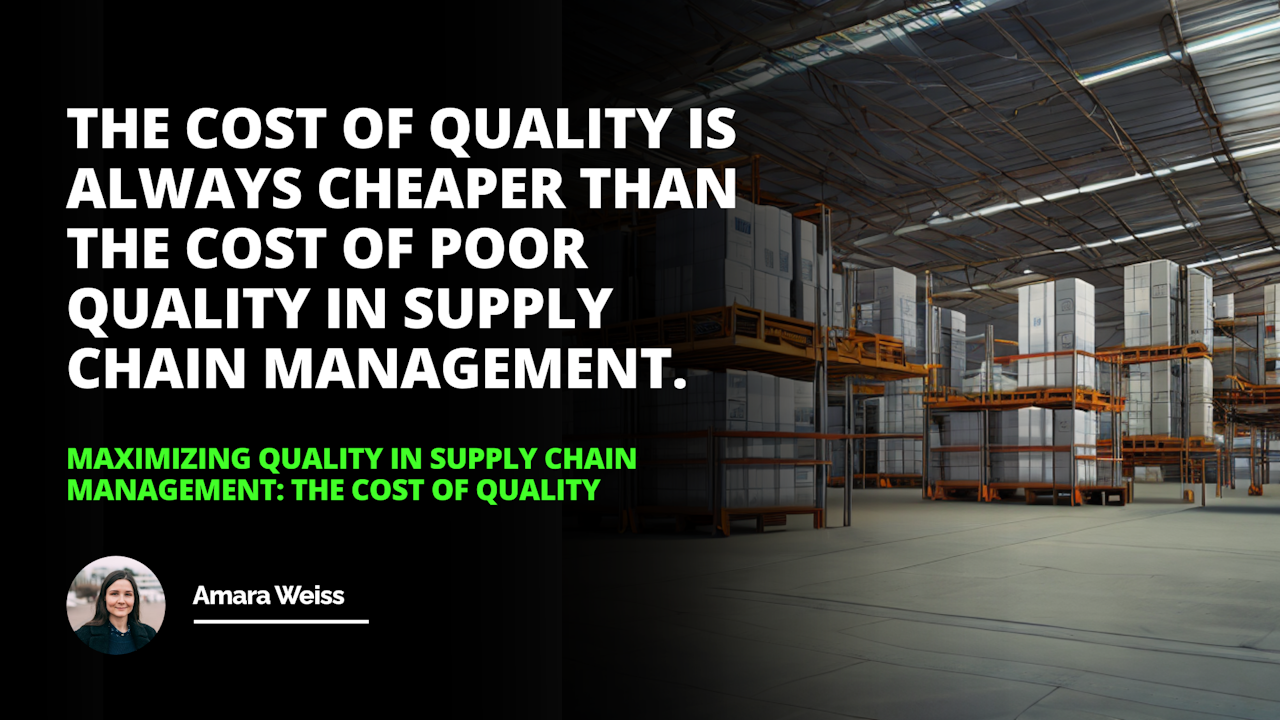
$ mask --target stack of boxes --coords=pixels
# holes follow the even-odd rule
[[[1188,296],[1187,343],[1203,343],[1210,352],[1214,347],[1214,308],[1211,277],[1197,269],[1189,269],[1187,274]]]
[[[1074,460],[1076,455],[1095,455],[1100,420],[1098,412],[1065,409],[1025,408],[1017,410],[992,413],[990,439],[991,445],[1028,447],[1052,446],[1069,448],[1061,451],[1033,451],[1013,453],[991,453],[991,478],[993,482],[1035,482],[1069,484],[1074,473],[1077,484],[1093,485],[1098,483],[1098,463],[1093,460]],[[1092,285],[1077,279],[1067,279],[1019,287],[1018,354],[1023,355],[1077,350],[1091,353],[1095,351],[1094,290]],[[1088,355],[1070,354],[1018,360],[1017,383],[1018,388],[1057,387],[1099,388],[1097,361]]]
[[[1076,460],[1077,455],[1095,456],[1099,425],[1098,413],[1081,410],[1033,408],[992,413],[991,445],[1035,447],[1040,446],[1054,446],[1072,449],[1057,451],[1000,452],[991,454],[991,482],[1037,482],[1069,485],[1072,477],[1072,464],[1075,464],[1075,480],[1077,485],[1109,484],[1111,466],[1092,460]]]
[[[967,365],[966,319],[963,314],[949,309],[933,307],[935,333],[932,353],[928,363],[940,366],[935,372],[935,381],[937,385],[958,393],[963,390]],[[919,308],[923,309],[924,305],[920,303]]]
[[[917,285],[915,276],[897,268],[854,271],[850,276],[854,286],[852,295],[857,311],[854,325],[858,330],[900,338],[903,342],[907,363],[924,364],[923,335],[916,298]],[[923,379],[918,378],[886,383],[879,407],[879,432],[889,434],[924,434]],[[884,439],[877,441],[878,472],[891,475],[922,475],[922,441],[914,439]],[[949,327],[954,330],[958,321],[961,339],[964,332],[962,315],[945,311],[949,316]]]
[[[753,305],[753,268],[755,261],[755,205],[738,198],[736,207],[731,209],[712,208],[695,210],[678,210],[660,214],[657,218],[656,236],[655,311],[660,315],[735,304]]]
[[[1211,441],[1214,437],[1213,418],[1213,361],[1208,357],[1188,360],[1189,378],[1189,425],[1187,429],[1187,438],[1207,438]]]
[[[1234,318],[1235,311],[1234,296],[1234,293],[1214,296],[1214,320],[1229,320]]]
[[[771,206],[758,206],[738,197],[733,209],[675,210],[658,215],[655,242],[655,313],[661,315],[739,304],[786,316],[793,316],[792,283],[795,271],[796,242],[793,237],[795,225],[790,213]],[[813,254],[814,233],[810,230],[807,234],[809,254]]]
[[[846,471],[846,440],[839,440],[830,442],[831,456],[830,476],[844,478],[845,486],[848,487],[851,481]],[[845,413],[845,406],[829,406],[827,410],[827,423],[825,432],[832,434],[846,434]]]
[[[1178,265],[1168,260],[1155,260],[1125,267],[1124,279],[1124,340],[1127,347],[1184,345],[1186,322],[1183,312],[1183,298]],[[1124,423],[1130,436],[1153,435],[1183,437],[1181,409],[1183,387],[1180,362],[1163,361],[1130,366],[1125,395]],[[1212,297],[1211,286],[1206,290],[1202,289],[1206,297]]]
[[[1183,319],[1182,291],[1179,276],[1179,265],[1167,260],[1155,260],[1126,266],[1124,276],[1124,335],[1126,347],[1137,347],[1181,344],[1179,329],[1185,326]]]
[[[941,415],[941,428],[933,430],[934,434],[931,438],[934,447],[952,447],[979,446],[981,442],[981,424],[982,414],[978,412],[949,412]],[[931,478],[952,481],[977,481],[981,479],[980,475],[981,453],[972,451],[947,451],[931,453]]]
[[[1066,279],[1019,287],[1018,354],[1023,355],[1078,350],[1091,353],[1095,351],[1094,287],[1079,279]],[[1017,360],[1018,387],[1071,387],[1073,382],[1080,388],[1098,388],[1097,361],[1091,357],[1077,354]]]
[[[706,430],[786,432],[813,432],[813,384],[738,369],[719,372],[665,368],[662,389],[638,389],[640,435]],[[690,438],[647,438],[640,445],[640,470],[637,502],[642,506],[708,508],[712,507],[712,485],[706,463],[707,441],[702,436]],[[724,477],[728,507],[811,506],[815,499],[812,468],[767,464],[731,464],[718,466]],[[720,438],[716,449],[720,458],[813,458],[813,440],[801,441],[791,438]],[[686,380],[685,390],[675,390],[672,380],[678,376]],[[662,461],[691,460],[688,464],[644,462],[649,459]]]
[[[1264,287],[1264,335],[1263,342],[1264,384],[1271,385],[1280,385],[1280,334],[1276,331],[1280,323],[1280,284],[1271,284]]]
[[[793,242],[793,219],[790,213],[773,206],[755,206],[756,223],[755,230],[755,249],[753,306],[766,312],[788,316],[792,316]]]
[[[825,266],[819,262],[817,228],[815,224],[793,217],[792,224],[792,236],[793,248],[792,255],[793,277],[793,317],[809,322],[818,323],[818,293],[826,289],[826,277]]]

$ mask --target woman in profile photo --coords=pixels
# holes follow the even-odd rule
[[[132,575],[124,570],[118,570],[108,574],[103,582],[95,603],[95,616],[75,632],[76,636],[90,648],[109,655],[127,654],[142,647],[155,637],[156,632],[152,627],[141,623],[138,605],[139,595],[136,583]]]

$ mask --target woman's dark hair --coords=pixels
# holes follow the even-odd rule
[[[124,570],[118,570],[108,574],[102,584],[95,603],[95,617],[84,625],[89,626],[99,626],[108,622],[110,617],[106,602],[106,593],[113,583],[122,579],[127,579],[132,586],[134,597],[134,602],[132,610],[129,616],[129,622],[133,624],[140,624],[140,612],[139,608],[141,600],[135,579],[131,574]]]

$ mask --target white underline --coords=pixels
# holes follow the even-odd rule
[[[352,624],[369,624],[369,619],[316,619],[312,620],[302,619],[285,619],[281,620],[259,619],[247,619],[243,620],[229,619],[193,619],[193,624],[241,624],[264,625],[278,624],[291,625],[322,624],[329,625]]]

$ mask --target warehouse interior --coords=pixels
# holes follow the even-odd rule
[[[930,718],[1280,717],[1280,619],[1280,43],[1280,9],[1274,0],[742,0],[659,2],[574,7],[565,95],[575,106],[673,108],[661,145],[565,154],[565,164],[693,173],[711,167],[738,190],[734,207],[566,211],[587,236],[588,265],[572,283],[617,289],[600,327],[572,337],[582,347],[670,347],[662,389],[570,391],[564,407],[566,442],[636,446],[640,466],[606,479],[595,502],[565,505],[565,608],[589,631],[566,638],[566,669],[591,681],[581,700],[639,716]],[[689,123],[711,108],[732,108],[737,140],[726,150],[688,149]],[[584,187],[568,186],[569,208],[588,208]]]

